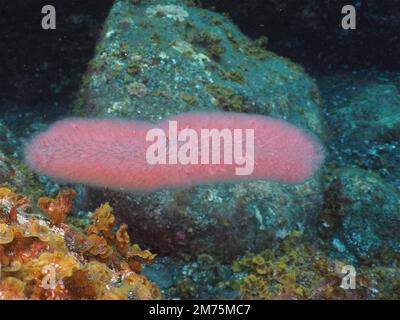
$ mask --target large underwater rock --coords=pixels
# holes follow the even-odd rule
[[[396,139],[400,136],[400,114],[399,110],[400,104],[400,93],[394,83],[383,84],[377,83],[371,83],[359,89],[350,96],[349,103],[343,107],[331,110],[334,114],[334,122],[338,129],[340,138],[343,140],[352,141],[356,140],[360,142],[364,140],[373,141],[388,141]]]
[[[375,257],[380,262],[388,252],[400,254],[400,193],[391,184],[384,181],[375,173],[357,168],[346,167],[336,170],[330,179],[325,196],[325,207],[319,221],[322,236],[331,234],[332,242],[340,252],[345,250],[359,258]]]
[[[373,171],[386,181],[400,189],[400,92],[398,88],[399,82],[397,74],[393,72],[373,71],[361,71],[348,74],[339,74],[322,78],[319,83],[324,100],[330,101],[324,107],[328,129],[331,133],[329,137],[329,144],[332,154],[337,153],[337,160],[339,167],[354,165],[364,169]]]
[[[319,95],[315,84],[300,66],[271,52],[264,50],[262,41],[252,42],[240,32],[238,28],[222,15],[194,7],[185,5],[186,1],[121,1],[115,2],[104,27],[103,35],[97,46],[95,55],[83,80],[79,97],[74,108],[74,114],[78,116],[122,117],[156,122],[170,115],[191,111],[234,111],[268,115],[288,121],[313,132],[320,137],[323,133],[319,113]],[[89,199],[96,204],[107,201],[116,209],[120,219],[128,223],[133,239],[160,254],[183,256],[202,253],[211,253],[227,260],[248,250],[258,250],[266,247],[273,239],[284,237],[295,229],[312,235],[315,216],[322,206],[322,195],[319,173],[302,185],[289,185],[265,181],[232,184],[224,183],[172,190],[162,190],[150,193],[124,193],[92,188],[88,188]]]
[[[300,60],[315,71],[316,68],[331,70],[345,66],[351,66],[355,70],[357,66],[366,67],[374,67],[383,66],[383,69],[393,70],[398,69],[399,63],[400,45],[398,29],[400,31],[400,7],[396,1],[381,1],[377,0],[359,1],[284,0],[237,1],[227,0],[198,0],[204,7],[215,7],[218,12],[227,12],[240,27],[252,36],[264,35],[268,36],[270,46],[277,49],[281,55],[292,57],[296,60]],[[357,30],[345,30],[340,27],[341,21],[344,16],[341,12],[344,5],[354,5],[356,10],[357,24]]]

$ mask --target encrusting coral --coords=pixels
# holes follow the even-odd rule
[[[40,198],[37,205],[48,217],[50,222],[40,216],[27,213],[30,203],[29,198],[18,195],[8,188],[4,187],[0,190],[0,299],[158,299],[162,297],[159,288],[140,273],[143,264],[152,262],[155,256],[149,250],[141,250],[138,244],[131,245],[126,225],[121,225],[115,230],[115,219],[112,208],[106,203],[99,207],[91,217],[91,223],[84,231],[65,222],[73,204],[72,200],[77,193],[71,189],[59,193],[55,199],[44,197]]]
[[[400,292],[400,274],[394,260],[394,266],[358,264],[356,268],[357,272],[356,279],[356,289],[342,289],[342,280],[344,276],[343,269],[346,263],[334,259],[321,250],[317,246],[313,246],[303,240],[300,232],[293,232],[273,248],[267,249],[257,254],[251,253],[234,262],[231,268],[235,276],[231,286],[239,292],[239,297],[243,299],[290,299],[294,300],[301,299],[398,299]]]
[[[346,294],[350,293],[340,287],[342,277],[337,271],[341,264],[338,262],[332,261],[308,244],[301,242],[301,234],[294,232],[281,242],[276,249],[267,249],[257,254],[250,254],[234,262],[232,266],[232,271],[242,275],[232,285],[239,290],[241,298],[248,299],[346,299]]]

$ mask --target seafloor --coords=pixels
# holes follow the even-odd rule
[[[0,299],[377,299],[400,299],[400,92],[399,51],[400,7],[390,2],[354,1],[360,12],[361,29],[345,32],[339,28],[340,6],[329,1],[259,1],[115,0],[98,4],[94,1],[64,3],[59,5],[58,29],[47,33],[32,26],[41,21],[34,14],[41,4],[28,5],[16,0],[17,6],[1,4],[6,12],[13,11],[17,24],[13,27],[8,19],[0,26],[3,39],[0,93]],[[266,115],[285,120],[311,132],[324,143],[326,158],[320,170],[304,184],[295,185],[266,181],[215,184],[137,193],[128,193],[76,184],[63,184],[31,171],[24,162],[23,146],[32,135],[46,129],[53,121],[70,116],[89,117],[115,117],[156,122],[168,116],[191,111],[230,111]],[[356,288],[346,287],[350,269]]]

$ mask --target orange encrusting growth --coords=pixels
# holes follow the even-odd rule
[[[12,221],[9,216],[12,210],[23,199],[25,204],[29,204],[29,199],[18,195],[7,188],[0,188],[0,299],[157,299],[161,297],[159,289],[144,276],[139,273],[144,263],[151,263],[156,256],[147,250],[141,250],[139,246],[131,244],[125,225],[120,226],[115,233],[113,229],[115,220],[110,206],[106,204],[97,209],[91,218],[90,224],[85,231],[64,223],[72,204],[71,196],[76,193],[71,189],[60,193],[55,199],[47,198],[39,199],[39,204],[50,204],[43,207],[47,210],[51,206],[52,210],[56,215],[50,214],[49,219],[56,218],[51,223],[36,216],[26,214],[21,208],[16,214],[16,219]]]

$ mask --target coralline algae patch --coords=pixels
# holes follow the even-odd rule
[[[319,247],[306,242],[299,232],[293,232],[275,246],[258,253],[250,253],[235,261],[231,267],[234,274],[231,284],[238,292],[241,299],[277,299],[282,300],[324,299],[345,300],[378,299],[393,299],[398,300],[400,296],[400,273],[397,267],[388,265],[384,260],[375,260],[375,264],[361,263],[354,266],[356,273],[354,290],[345,286],[349,284],[347,268],[348,262],[335,259]],[[396,258],[391,262],[396,265]]]
[[[32,169],[46,175],[63,181],[83,183],[117,189],[138,190],[154,190],[169,187],[183,187],[206,183],[263,179],[292,183],[301,183],[310,178],[323,160],[323,148],[315,138],[304,131],[284,121],[263,116],[219,112],[215,113],[186,113],[168,118],[156,125],[146,122],[117,120],[113,119],[83,119],[75,118],[57,122],[46,131],[33,138],[26,148],[26,160]],[[206,147],[199,140],[207,130]],[[214,145],[213,134],[217,137],[218,150]],[[158,159],[153,164],[148,155],[151,149],[150,156]],[[163,162],[163,152],[165,160],[168,152],[168,163]],[[215,150],[218,158],[214,163]]]
[[[39,199],[38,205],[48,217],[50,221],[27,213],[30,203],[28,198],[19,195],[2,186],[0,194],[0,299],[157,299],[161,297],[160,289],[140,273],[143,264],[152,262],[155,256],[147,250],[141,250],[137,244],[131,245],[126,225],[122,225],[115,229],[115,219],[111,208],[107,203],[98,208],[91,217],[91,222],[84,231],[64,222],[72,206],[72,200],[76,192],[70,189],[60,193],[55,199],[44,197]]]

